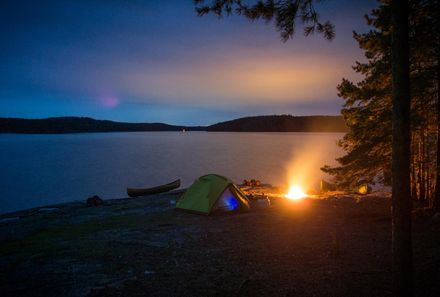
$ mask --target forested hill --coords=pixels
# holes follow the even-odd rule
[[[280,115],[273,115],[269,116],[263,116],[247,117],[215,124],[208,127],[206,131],[219,131],[242,132],[346,132],[347,128],[342,117],[343,116],[302,116]]]
[[[43,134],[56,133],[71,133],[94,132],[120,132],[143,131],[181,131],[182,129],[191,130],[206,130],[206,127],[193,127],[177,126],[160,123],[131,123],[117,122],[105,120],[97,120],[85,117],[52,117],[54,118],[40,119],[1,118],[0,119],[0,133],[39,133]]]
[[[132,123],[118,122],[106,120],[100,120],[84,117],[57,117],[41,119],[0,118],[0,133],[25,133],[32,134],[71,133],[98,132],[123,132],[146,131],[180,131],[184,129],[188,131],[209,131],[254,132],[346,132],[347,129],[341,116],[302,116],[280,115],[273,115],[271,116],[265,116],[247,117],[219,123],[207,127],[199,126],[178,126],[161,123]]]

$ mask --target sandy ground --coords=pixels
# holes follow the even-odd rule
[[[301,202],[274,200],[272,207],[240,214],[205,216],[176,211],[170,201],[175,201],[179,195],[165,194],[148,197],[107,201],[102,206],[88,207],[81,203],[71,203],[48,208],[30,210],[0,217],[0,296],[249,296],[390,296],[390,259],[391,243],[390,200],[386,195],[371,194],[363,197],[352,195],[337,195],[320,199],[307,199]],[[425,212],[419,212],[414,217],[414,239],[416,296],[440,296],[440,223]]]

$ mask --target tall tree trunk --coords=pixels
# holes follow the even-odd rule
[[[413,295],[413,278],[412,255],[411,224],[410,168],[410,114],[409,59],[408,14],[408,0],[391,0],[392,34],[392,67],[393,89],[392,100],[393,104],[392,117],[392,134],[393,138],[392,143],[392,244],[393,260],[392,258],[393,272],[393,295],[397,297]]]
[[[437,153],[436,172],[436,176],[435,195],[433,201],[433,209],[437,211],[440,211],[440,50],[438,47],[437,50]]]
[[[426,193],[426,178],[425,180],[426,175],[425,150],[426,145],[426,141],[424,127],[420,130],[419,155],[420,168],[419,175],[419,200],[418,202],[422,205],[426,204],[425,203]]]
[[[417,186],[417,167],[418,161],[417,163],[418,157],[417,152],[415,144],[417,139],[416,138],[417,134],[414,130],[412,133],[411,131],[411,143],[410,145],[411,149],[410,154],[411,152],[410,159],[410,186],[412,200],[417,198],[418,189]]]

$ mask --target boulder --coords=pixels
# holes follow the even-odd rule
[[[93,196],[88,198],[86,201],[87,206],[99,206],[103,204],[103,201],[99,196],[95,195]]]

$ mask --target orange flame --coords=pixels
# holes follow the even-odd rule
[[[308,195],[302,190],[300,186],[296,185],[294,185],[290,187],[288,194],[286,194],[286,198],[290,199],[291,200],[300,200],[307,197]]]

